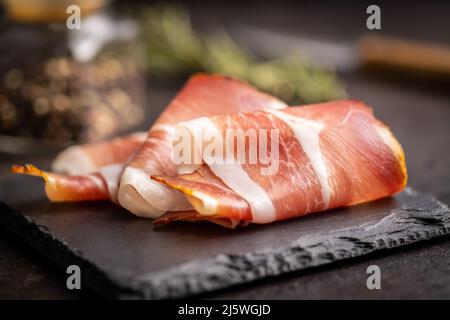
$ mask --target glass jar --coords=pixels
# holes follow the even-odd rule
[[[145,79],[138,62],[140,47],[137,41],[137,26],[134,21],[120,17],[103,1],[55,1],[60,4],[51,10],[44,10],[46,5],[54,4],[55,0],[45,0],[35,1],[15,0],[5,2],[7,16],[3,17],[0,30],[0,46],[2,50],[0,57],[0,135],[4,137],[19,137],[58,142],[85,142],[97,140],[131,130],[142,121],[145,98]],[[65,3],[78,4],[81,10],[81,29],[69,30],[66,25],[67,16]]]

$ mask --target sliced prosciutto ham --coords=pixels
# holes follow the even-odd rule
[[[125,136],[103,141],[87,144],[71,146],[58,154],[52,164],[52,170],[59,173],[76,174],[82,174],[94,172],[102,168],[114,165],[124,165],[130,158],[135,153],[145,140],[147,135],[146,132],[137,132]]]
[[[265,109],[279,109],[287,107],[284,103],[273,97],[263,93],[244,83],[225,77],[200,74],[192,77],[172,101],[150,129],[147,139],[140,150],[124,171],[121,181],[118,197],[119,202],[122,206],[138,216],[155,218],[167,211],[175,211],[192,209],[191,205],[182,194],[150,178],[151,175],[172,176],[177,174],[176,167],[171,158],[172,150],[172,134],[177,123],[202,116],[209,116],[227,113],[232,113]]]
[[[179,131],[188,132],[194,142],[186,151],[199,153],[202,161],[194,166],[184,163],[179,166],[183,173],[176,176],[154,174],[153,179],[183,193],[195,211],[171,212],[161,216],[155,223],[166,223],[178,220],[192,221],[207,220],[229,227],[251,223],[266,223],[300,216],[328,209],[359,204],[395,194],[405,188],[407,176],[403,150],[387,126],[375,118],[371,109],[361,102],[353,100],[338,101],[291,108],[224,115],[198,119],[178,124],[173,136],[178,136]],[[264,141],[276,144],[277,149],[267,147],[271,155],[275,155],[274,150],[278,152],[275,165],[276,170],[269,173],[262,174],[269,164],[259,162],[251,163],[235,159],[246,159],[242,152],[249,154],[250,143],[245,144],[245,148],[236,149],[237,137],[225,133],[231,129],[245,131],[251,128],[268,135],[270,131],[276,129],[278,136],[277,142],[267,137]],[[204,141],[195,141],[206,133],[219,139],[232,156],[226,164],[204,154]],[[263,147],[262,142],[258,140],[258,151]],[[235,145],[229,144],[232,139]]]
[[[103,200],[109,200],[116,201],[120,175],[126,163],[130,158],[135,153],[145,140],[147,134],[144,132],[138,132],[122,137],[90,144],[80,145],[70,147],[59,154],[52,164],[52,168],[55,172],[45,172],[30,164],[23,166],[13,166],[12,171],[16,173],[42,177],[45,182],[45,189],[49,200],[56,202]]]

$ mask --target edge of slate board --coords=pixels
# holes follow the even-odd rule
[[[307,237],[300,237],[285,247],[242,254],[222,254],[209,258],[195,260],[164,271],[151,273],[129,279],[120,278],[112,276],[84,257],[80,252],[54,237],[49,229],[37,224],[17,211],[0,202],[0,223],[58,265],[64,268],[71,264],[77,264],[82,270],[83,283],[87,284],[92,290],[108,298],[131,299],[151,299],[178,298],[207,292],[268,277],[305,269],[371,253],[375,251],[392,248],[444,235],[450,233],[450,210],[448,206],[429,196],[422,195],[408,188],[403,192],[410,197],[415,197],[413,201],[403,208],[393,210],[385,218],[374,224],[361,225],[329,233],[320,233]],[[396,226],[401,225],[400,230]]]

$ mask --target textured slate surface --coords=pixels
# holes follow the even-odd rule
[[[450,237],[446,236],[395,250],[384,251],[361,258],[349,260],[304,272],[299,272],[211,293],[201,296],[207,298],[236,299],[405,299],[450,299]],[[378,117],[390,125],[406,152],[410,185],[434,196],[450,205],[450,148],[446,148],[450,134],[450,103],[448,86],[441,84],[415,83],[413,78],[406,81],[385,77],[376,77],[369,74],[343,75],[350,96],[364,101],[373,106]],[[360,34],[367,32],[365,11],[367,6],[366,2],[335,2],[327,1],[325,7],[322,2],[275,1],[275,5],[265,1],[232,4],[215,1],[194,1],[192,10],[195,16],[193,22],[200,26],[232,26],[238,23],[247,24],[294,34],[301,34],[325,39],[355,41]],[[65,286],[65,272],[60,272],[18,239],[0,228],[0,298],[64,298],[91,297],[86,287],[77,292],[67,290]],[[383,12],[383,27],[381,34],[449,44],[449,27],[447,14],[450,3],[441,1],[409,3],[406,11],[403,5],[384,1],[380,4]],[[149,107],[155,116],[165,106],[181,84],[162,85],[158,84],[149,86]],[[9,177],[9,166],[13,163],[33,162],[39,164],[35,157],[0,154],[0,185]],[[378,264],[382,270],[382,290],[366,290],[366,267],[371,264]],[[414,29],[410,25],[410,21],[414,21]]]
[[[350,208],[337,210],[264,226],[252,226],[232,231],[207,223],[194,224],[180,223],[162,227],[154,227],[151,221],[135,218],[119,208],[107,203],[75,204],[50,204],[44,198],[40,181],[15,177],[2,187],[2,199],[9,203],[0,205],[0,222],[64,269],[71,264],[78,264],[82,268],[83,284],[104,296],[118,298],[170,298],[187,296],[206,292],[267,277],[321,265],[446,234],[450,232],[450,211],[448,207],[434,199],[417,193],[409,189],[396,197]]]

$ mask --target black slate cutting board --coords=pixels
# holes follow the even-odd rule
[[[300,270],[407,244],[450,233],[450,211],[447,206],[432,198],[408,189],[395,197],[357,206],[315,214],[306,217],[264,225],[253,225],[231,231],[209,223],[176,223],[166,226],[155,227],[150,220],[136,218],[122,209],[107,202],[71,204],[53,204],[48,202],[43,194],[41,181],[24,177],[15,177],[2,184],[0,190],[0,224],[26,241],[65,270],[70,265],[75,264],[80,266],[82,273],[82,285],[88,286],[101,295],[112,298],[167,298],[184,297],[293,271]]]

